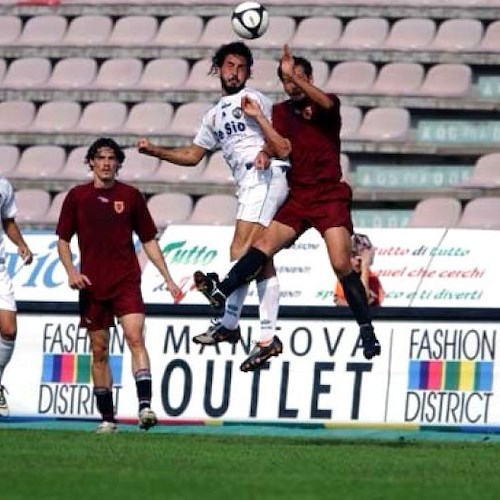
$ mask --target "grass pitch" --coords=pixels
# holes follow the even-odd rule
[[[467,443],[388,441],[348,441],[320,439],[168,434],[127,432],[110,435],[97,435],[91,432],[46,430],[0,429],[0,475],[1,481],[0,496],[1,500],[22,499],[163,499],[335,499],[350,500],[367,499],[493,499],[500,499],[500,477],[499,471],[500,443]]]

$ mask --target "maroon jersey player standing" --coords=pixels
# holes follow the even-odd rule
[[[133,233],[137,234],[146,254],[164,278],[167,289],[174,297],[181,292],[172,279],[157,240],[157,230],[142,194],[136,188],[115,180],[124,158],[124,153],[114,140],[107,138],[100,138],[91,145],[86,155],[86,162],[93,172],[93,180],[89,183],[72,188],[64,200],[57,228],[59,257],[68,275],[69,287],[79,290],[80,326],[87,329],[90,339],[93,358],[92,373],[97,407],[103,418],[96,431],[101,433],[114,432],[116,428],[112,391],[112,377],[109,364],[109,328],[113,326],[115,317],[119,319],[132,359],[132,367],[139,403],[139,426],[145,430],[156,424],[157,418],[151,407],[152,388],[150,362],[143,335],[145,320],[145,307],[141,292],[141,271],[134,246]],[[75,267],[70,247],[73,235],[77,236],[81,259],[80,268]]]
[[[359,326],[364,355],[368,360],[380,354],[381,349],[373,329],[368,301],[359,274],[353,270],[351,262],[351,235],[353,231],[351,216],[352,191],[349,185],[343,181],[340,165],[340,103],[337,96],[325,93],[313,84],[312,67],[307,59],[292,56],[285,45],[278,72],[289,99],[273,107],[273,125],[280,134],[290,140],[292,148],[290,159],[292,166],[289,175],[290,194],[262,236],[234,266],[223,281],[219,283],[216,274],[195,272],[196,287],[213,303],[223,302],[229,293],[255,276],[256,272],[270,257],[291,244],[308,229],[313,227],[319,231],[325,242],[332,267],[343,287],[347,301]],[[239,368],[245,372],[259,368],[268,358],[282,353],[282,344],[276,335],[268,345],[258,344]]]

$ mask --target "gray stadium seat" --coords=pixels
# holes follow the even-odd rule
[[[158,21],[154,16],[144,15],[129,15],[117,19],[105,44],[112,45],[123,46],[146,45],[151,44],[156,34],[158,27]]]
[[[450,97],[463,96],[469,94],[472,88],[472,71],[470,66],[465,64],[445,64],[433,65],[429,70],[421,86],[418,90],[418,94],[440,97]]]
[[[412,213],[408,222],[407,227],[420,228],[448,228],[456,226],[460,218],[462,208],[459,200],[455,198],[445,197],[428,198],[418,202]]]
[[[340,112],[342,124],[340,134],[341,139],[347,139],[347,140],[355,138],[361,124],[363,115],[361,110],[359,107],[346,105],[341,105]]]
[[[218,184],[228,186],[235,185],[235,181],[231,171],[227,163],[224,159],[220,150],[218,150],[209,157],[206,167],[201,174],[196,180],[203,183]]]
[[[168,132],[171,135],[194,136],[201,122],[202,117],[207,110],[213,105],[207,102],[189,102],[180,105],[176,110],[170,125]]]
[[[156,171],[159,165],[159,161],[157,158],[139,153],[136,148],[131,147],[124,150],[125,156],[125,160],[119,172],[119,176],[120,180],[124,180],[126,182],[148,182],[153,180]]]
[[[0,18],[0,45],[8,45],[15,44],[17,40],[20,35],[22,28],[22,24],[21,17],[16,15],[2,15]]]
[[[9,66],[1,83],[1,87],[8,88],[22,89],[42,87],[48,80],[52,71],[50,59],[43,57],[23,57],[18,59],[14,59]]]
[[[142,76],[143,64],[139,58],[120,57],[107,60],[103,62],[99,69],[96,77],[91,84],[92,87],[98,89],[108,89],[112,90],[125,89],[134,89]]]
[[[352,19],[345,27],[337,46],[344,48],[359,49],[378,48],[382,46],[389,32],[389,24],[386,18],[381,18],[361,17]]]
[[[383,107],[378,108],[373,108],[367,111],[357,133],[358,138],[365,140],[384,141],[388,140],[390,141],[405,140],[408,136],[410,128],[410,116],[409,111],[403,108]]]
[[[161,58],[151,60],[146,64],[136,88],[142,90],[183,90],[189,74],[189,64],[185,58]]]
[[[33,121],[36,113],[36,108],[33,102],[29,101],[22,101],[8,100],[0,102],[0,131],[7,132],[18,132],[26,130]]]
[[[52,132],[52,133],[69,132],[73,131],[80,118],[81,112],[81,107],[79,103],[74,101],[49,101],[42,104],[38,110],[34,120],[30,127],[30,131],[47,133]]]
[[[173,114],[173,106],[168,102],[141,102],[134,105],[130,110],[122,131],[127,133],[143,135],[158,134],[163,134],[167,133]]]
[[[290,44],[295,49],[314,49],[316,48],[327,49],[334,46],[340,38],[343,29],[341,20],[336,17],[315,17],[311,16],[303,19],[298,25]]]
[[[21,225],[35,225],[41,223],[50,206],[51,201],[49,192],[42,189],[31,188],[33,189],[20,189],[15,192],[16,203],[18,210],[16,217],[16,221]]]
[[[66,155],[64,148],[60,146],[50,145],[37,145],[30,146],[23,151],[19,159],[17,167],[12,173],[10,177],[17,178],[39,180],[50,179],[54,178],[63,167],[65,165]]]
[[[90,102],[83,110],[81,117],[76,127],[77,131],[85,133],[91,133],[95,135],[103,133],[114,132],[120,131],[122,128],[127,116],[127,108],[125,104],[121,102],[112,101]]]
[[[500,186],[500,152],[493,152],[495,153],[486,154],[478,158],[472,171],[470,178],[459,185],[459,187],[484,188],[496,188]]]
[[[377,72],[375,64],[367,61],[346,61],[337,63],[333,68],[329,78],[324,87],[326,91],[340,94],[363,93],[369,93],[374,82]]]
[[[402,96],[414,94],[421,87],[424,77],[425,71],[423,65],[419,63],[392,62],[385,65],[381,68],[373,85],[370,89],[372,93],[394,95],[402,95]]]
[[[205,24],[203,31],[197,42],[197,46],[208,47],[217,47],[228,42],[228,40],[233,40],[236,38],[232,29],[229,16],[216,16],[209,18]]]
[[[88,181],[92,176],[89,166],[83,162],[88,149],[88,146],[80,146],[73,149],[69,152],[64,166],[58,173],[58,178],[63,178],[78,181]]]
[[[216,92],[220,92],[220,81],[217,75],[209,74],[211,66],[211,59],[207,58],[203,58],[196,61],[190,71],[187,79],[184,85],[184,90],[209,91]]]
[[[250,48],[280,48],[291,40],[295,32],[296,25],[294,17],[281,15],[270,16],[270,21],[268,29],[261,37],[251,40],[245,40]]]
[[[104,45],[111,33],[113,26],[113,22],[110,16],[104,15],[82,15],[74,18],[71,22],[61,43],[62,45],[89,46]]]
[[[166,18],[162,21],[154,38],[151,44],[169,47],[188,47],[196,44],[200,37],[204,27],[203,20],[199,15],[175,15]]]
[[[62,59],[56,63],[50,76],[45,85],[48,88],[68,90],[75,89],[80,89],[90,87],[97,74],[97,63],[94,58],[82,57],[75,57]]]
[[[14,170],[17,166],[20,155],[18,147],[14,145],[0,145],[0,176],[8,176],[10,172]]]
[[[484,197],[480,198],[476,198],[468,202],[465,206],[459,221],[457,227],[461,228],[476,229],[500,229],[500,197]]]
[[[158,228],[164,228],[171,224],[182,223],[186,221],[191,214],[193,206],[193,201],[190,195],[183,193],[157,193],[150,197],[147,204],[154,221]]]
[[[426,49],[430,50],[451,51],[460,51],[473,50],[478,47],[483,36],[483,26],[480,20],[474,19],[446,19],[439,27],[435,37]]]
[[[186,222],[192,224],[227,225],[233,225],[235,221],[238,203],[236,197],[232,195],[220,194],[210,194],[201,197],[196,203],[190,217]]]
[[[41,218],[40,222],[47,225],[55,226],[58,222],[61,209],[63,203],[68,191],[61,191],[54,196],[47,211]]]
[[[66,16],[56,15],[40,15],[29,18],[26,22],[19,37],[16,41],[16,44],[23,45],[43,46],[48,45],[56,45],[61,42],[66,32],[68,22]]]
[[[269,59],[255,59],[252,71],[252,75],[248,82],[249,86],[265,93],[270,92],[279,92],[284,90],[277,74],[277,69],[278,65],[277,61]]]
[[[437,28],[436,23],[433,19],[423,18],[403,18],[394,23],[384,43],[384,48],[388,49],[405,50],[424,50],[432,41],[436,34]]]
[[[153,177],[154,182],[167,183],[184,183],[197,182],[206,166],[206,160],[204,157],[196,166],[181,166],[165,161],[161,161],[160,164]]]
[[[485,51],[500,52],[500,20],[497,20],[488,25],[479,45],[478,50],[482,52]],[[500,5],[500,0],[499,0],[499,7]]]

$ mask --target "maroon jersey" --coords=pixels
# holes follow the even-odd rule
[[[73,235],[77,235],[81,258],[81,272],[90,278],[92,285],[89,289],[97,299],[106,299],[112,296],[115,289],[126,281],[140,283],[141,272],[133,242],[133,231],[137,234],[141,242],[146,242],[155,238],[157,230],[142,194],[135,188],[117,181],[111,189],[96,188],[93,183],[76,186],[70,190],[64,201],[56,231],[57,235],[63,240],[69,242]]]
[[[272,121],[274,128],[283,136],[289,139],[292,145],[292,150],[290,158],[292,167],[289,172],[288,178],[291,189],[302,186],[320,185],[324,183],[334,184],[340,181],[342,174],[340,164],[340,130],[341,124],[339,99],[336,95],[328,94],[335,105],[329,110],[325,110],[315,105],[299,109],[290,99],[273,106]]]

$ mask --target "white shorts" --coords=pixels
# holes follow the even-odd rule
[[[0,310],[17,311],[12,281],[6,269],[5,265],[0,265]]]
[[[259,181],[251,185],[244,185],[239,188],[237,193],[238,203],[237,215],[236,218],[243,221],[258,223],[266,227],[270,224],[279,207],[283,204],[288,195],[288,184],[286,178],[286,169],[279,166],[276,166],[259,172]]]

